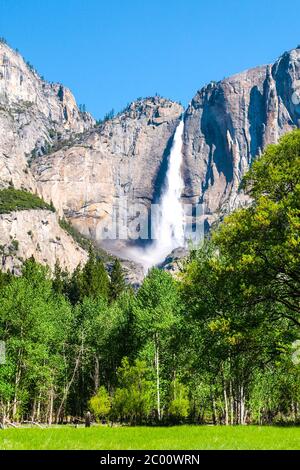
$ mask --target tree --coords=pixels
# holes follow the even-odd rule
[[[132,424],[141,424],[143,420],[149,417],[154,405],[154,391],[152,382],[149,380],[150,372],[144,361],[136,360],[133,365],[129,364],[128,358],[124,357],[121,367],[118,370],[118,380],[121,386],[116,389],[113,399],[112,408],[112,417],[127,420]]]
[[[2,289],[0,303],[0,336],[6,343],[7,364],[1,366],[2,372],[6,375],[7,385],[4,395],[0,397],[2,404],[2,414],[11,419],[20,419],[24,416],[39,420],[44,409],[44,419],[51,423],[52,418],[55,387],[59,382],[60,375],[64,367],[64,363],[61,359],[62,350],[68,337],[71,315],[70,307],[63,297],[53,295],[52,286],[47,270],[30,259],[24,264],[23,276],[13,278],[10,283]]]
[[[111,403],[109,395],[107,391],[104,386],[101,386],[98,390],[96,395],[91,398],[89,402],[89,407],[96,419],[98,421],[107,417],[110,411],[111,407]]]
[[[239,279],[238,288],[248,303],[262,302],[279,303],[285,307],[280,314],[287,318],[300,327],[300,322],[298,318],[300,311],[300,239],[299,235],[300,219],[300,185],[299,181],[300,163],[300,130],[296,130],[282,138],[278,144],[269,146],[261,157],[255,162],[244,180],[243,186],[254,201],[250,207],[236,211],[232,215],[228,216],[213,237],[220,251],[226,258],[225,270],[228,276],[232,275]]]
[[[78,265],[75,269],[70,277],[69,281],[67,283],[66,290],[66,294],[68,298],[72,305],[75,305],[80,301],[82,289],[81,287],[82,283],[82,269],[80,265]]]
[[[189,402],[187,388],[178,380],[176,379],[171,382],[171,400],[168,408],[168,412],[172,419],[178,422],[187,417],[189,412]]]
[[[205,376],[205,387],[208,387],[212,418],[213,423],[218,422],[244,424],[246,419],[246,403],[249,398],[251,384],[258,372],[263,370],[271,362],[278,360],[279,355],[287,352],[289,345],[295,338],[295,331],[288,327],[288,322],[281,314],[283,307],[279,305],[248,303],[240,286],[240,274],[233,270],[227,271],[227,259],[226,252],[220,251],[215,243],[206,242],[202,248],[194,252],[190,261],[186,266],[181,287],[182,295],[185,305],[185,338],[184,349],[188,349],[188,354],[182,353],[185,371],[183,375],[188,383],[192,383],[192,395]],[[195,375],[192,371],[203,371]]]
[[[114,262],[111,273],[110,278],[110,300],[113,301],[117,299],[125,289],[125,281],[123,272],[122,267],[120,262],[117,258]]]
[[[106,113],[103,119],[104,123],[105,122],[114,118],[115,113],[114,109],[112,109],[107,113]]]
[[[68,276],[67,272],[63,271],[61,268],[58,260],[56,260],[54,270],[52,285],[54,292],[59,293],[57,294],[62,294],[66,292],[68,277]]]
[[[107,301],[109,294],[109,279],[103,263],[101,259],[97,258],[95,253],[92,247],[89,248],[89,257],[87,262],[83,268],[79,265],[74,271],[68,284],[67,289],[67,293],[68,297],[74,306],[78,302],[82,301],[86,297],[101,297]]]
[[[116,301],[110,305],[110,311],[114,311],[116,320],[113,336],[111,336],[111,342],[113,342],[113,350],[111,353],[111,357],[115,357],[116,362],[120,364],[123,357],[128,357],[129,361],[133,361],[136,358],[141,347],[141,340],[138,334],[135,310],[136,302],[135,295],[132,289],[128,288],[123,291]]]
[[[100,296],[104,299],[108,299],[109,289],[109,281],[108,276],[103,263],[100,259],[96,257],[94,250],[91,247],[89,253],[89,258],[82,271],[81,277],[79,285],[80,299],[82,299],[86,296],[96,297]]]
[[[13,277],[10,271],[6,272],[7,273],[0,271],[0,290],[8,284],[9,284]]]
[[[59,407],[59,413],[60,417],[68,406],[73,415],[80,415],[85,411],[88,397],[98,392],[100,382],[104,383],[106,379],[106,371],[110,369],[110,353],[109,342],[112,335],[112,331],[115,327],[115,319],[108,308],[107,303],[103,298],[84,297],[83,301],[76,304],[73,310],[73,331],[69,338],[69,343],[68,348],[65,352],[65,361],[67,365],[67,369],[64,379],[64,391],[62,395]]]
[[[156,381],[157,415],[159,421],[161,418],[161,393],[160,372],[161,348],[163,341],[179,318],[179,310],[180,306],[178,293],[176,285],[171,275],[159,269],[153,268],[144,281],[137,295],[136,311],[137,319],[137,326],[140,331],[141,337],[151,341],[154,347],[154,358]]]

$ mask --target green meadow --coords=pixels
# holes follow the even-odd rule
[[[9,429],[0,431],[0,450],[46,450],[50,449],[67,450],[78,450],[82,449],[97,450],[133,450],[137,449],[158,450],[211,450],[215,449],[238,450],[246,449],[259,450],[300,449],[300,427],[254,426],[237,426],[233,427],[217,426],[191,426],[157,427],[117,427],[97,426],[86,429],[82,427],[78,428],[68,426],[54,427],[42,429],[34,428]]]

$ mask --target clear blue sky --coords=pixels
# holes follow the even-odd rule
[[[300,44],[300,0],[52,0],[0,0],[0,36],[4,36],[13,47],[17,48],[48,81],[59,81],[70,87],[79,103],[84,103],[97,119],[113,108],[117,111],[139,96],[148,96],[157,93],[186,104],[200,87],[211,80],[218,80],[250,67],[274,61],[283,52]]]

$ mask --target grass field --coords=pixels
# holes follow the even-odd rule
[[[217,426],[179,426],[163,428],[159,427],[114,427],[96,426],[88,429],[65,426],[66,427],[54,427],[45,429],[29,428],[0,430],[0,450],[19,449],[29,449],[64,449],[119,450],[146,449],[150,450],[169,449],[185,450],[228,449],[300,449],[300,427],[242,426],[231,427]]]

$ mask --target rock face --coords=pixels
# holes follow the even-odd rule
[[[43,80],[31,66],[25,63],[21,55],[0,42],[0,189],[12,185],[17,188],[23,188],[34,192],[38,191],[36,183],[31,171],[29,164],[33,158],[48,152],[54,146],[60,145],[66,140],[74,139],[74,136],[94,126],[95,120],[87,113],[81,113],[77,107],[74,97],[68,89],[58,84],[50,84]],[[0,215],[1,266],[4,270],[8,269],[18,272],[23,260],[33,255],[40,262],[53,268],[57,258],[61,265],[72,271],[78,264],[86,262],[87,254],[59,227],[56,215],[47,211],[32,210]]]
[[[0,175],[0,184],[3,188],[12,182],[16,188],[23,187],[33,191],[36,187],[34,179],[28,166],[28,162],[32,157],[48,152],[52,145],[56,145],[60,142],[71,137],[75,133],[81,132],[93,126],[96,121],[87,113],[79,113],[74,97],[68,89],[58,84],[50,84],[43,80],[31,66],[26,64],[22,56],[4,44],[0,43]]]
[[[279,58],[275,64],[254,68],[217,83],[211,83],[199,91],[191,102],[184,115],[183,173],[185,183],[183,202],[204,204],[204,219],[208,227],[218,217],[249,201],[239,189],[240,181],[254,158],[270,143],[276,142],[280,136],[298,126],[300,115],[300,108],[295,101],[295,92],[299,91],[300,68],[300,49],[295,49]],[[126,203],[129,211],[133,204],[140,203],[141,211],[155,200],[165,174],[167,157],[174,132],[182,111],[181,105],[157,97],[136,101],[115,118],[86,133],[73,145],[65,147],[54,153],[40,157],[34,161],[32,168],[39,190],[47,201],[53,200],[60,213],[66,215],[81,233],[95,240],[103,240],[103,230],[118,211],[123,223],[121,209]],[[134,210],[128,217],[135,225],[137,216]],[[122,250],[122,244],[118,243],[118,250]]]
[[[126,284],[131,286],[136,291],[141,285],[145,276],[143,265],[126,259],[119,258],[123,273],[125,282]],[[110,274],[113,266],[113,262],[109,262],[105,264],[106,269],[110,276]]]
[[[165,170],[167,157],[174,132],[183,111],[182,107],[178,104],[162,98],[156,97],[139,100],[132,104],[115,118],[86,133],[76,145],[63,148],[59,151],[36,159],[31,166],[39,189],[45,200],[52,200],[56,208],[70,220],[79,230],[84,235],[95,240],[101,240],[105,237],[104,228],[108,227],[116,214],[125,227],[127,217],[126,204],[129,211],[128,221],[136,228],[136,218],[146,213],[146,210],[159,192]]]
[[[300,49],[295,49],[279,58],[275,64],[252,69],[217,83],[211,83],[199,91],[191,102],[185,114],[184,150],[184,175],[185,183],[184,200],[204,204],[204,218],[209,224],[223,212],[227,212],[248,201],[238,189],[241,179],[254,158],[262,152],[266,145],[277,142],[280,136],[300,125],[300,110],[298,92],[300,97]]]
[[[170,273],[175,277],[180,277],[180,273],[182,272],[185,263],[188,258],[189,252],[190,251],[186,248],[180,247],[172,251],[167,257],[161,265],[159,265],[160,268]]]
[[[79,263],[84,264],[87,259],[87,255],[59,225],[56,214],[47,210],[23,210],[0,215],[0,243],[1,269],[5,271],[9,269],[15,273],[19,272],[24,260],[33,256],[39,262],[47,265],[53,270],[56,261],[58,260],[61,266],[71,272],[74,270]]]
[[[82,234],[97,242],[122,258],[127,242],[125,238],[147,237],[148,233],[142,230],[146,225],[146,215],[150,204],[158,199],[166,172],[169,152],[176,127],[183,112],[182,105],[160,97],[139,99],[113,118],[96,127],[94,119],[87,113],[80,112],[70,91],[61,85],[47,83],[14,51],[0,42],[0,189],[10,184],[37,192],[48,202],[52,201],[60,216],[64,215]],[[207,228],[218,218],[241,204],[249,203],[248,199],[239,189],[240,181],[254,159],[268,144],[276,142],[280,136],[300,125],[300,47],[284,54],[274,64],[254,68],[217,83],[211,83],[197,92],[184,114],[183,173],[184,181],[183,202],[204,204],[203,219]],[[6,252],[10,249],[11,235],[19,240],[19,250],[15,257],[26,257],[33,254],[41,261],[52,265],[58,255],[66,266],[73,270],[75,263],[86,260],[86,254],[62,236],[54,215],[35,211],[30,222],[31,211],[1,216],[3,242]],[[136,266],[133,283],[140,283],[141,266]],[[166,269],[173,270],[174,253],[165,265]],[[10,266],[9,253],[4,260],[3,268]],[[113,225],[116,219],[125,232]],[[120,238],[117,242],[103,239]],[[128,263],[128,279],[132,267]],[[34,233],[34,239],[29,236],[28,232]]]

